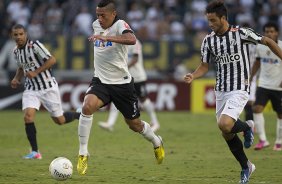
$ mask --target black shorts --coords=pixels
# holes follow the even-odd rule
[[[265,106],[267,104],[268,100],[270,100],[272,104],[273,110],[280,114],[282,113],[282,91],[273,90],[267,89],[260,87],[258,87],[256,91],[256,100],[254,104],[255,105],[260,105]]]
[[[124,84],[105,84],[101,83],[100,79],[96,77],[93,77],[92,81],[87,91],[86,90],[86,94],[92,94],[96,95],[99,99],[103,101],[105,106],[111,102],[115,103],[114,104],[117,108],[123,115],[126,119],[135,119],[139,117],[140,117],[140,112],[138,108],[138,101],[136,93],[134,86],[133,79],[132,79],[130,83]]]
[[[134,85],[138,98],[146,98],[148,94],[146,90],[146,85],[145,87],[146,82],[144,81],[142,82],[138,82],[134,83]]]

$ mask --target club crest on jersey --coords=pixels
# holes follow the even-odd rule
[[[111,41],[107,41],[97,40],[94,42],[94,46],[97,47],[107,47],[112,46],[112,42]]]
[[[220,63],[221,64],[227,64],[232,62],[236,62],[240,61],[240,56],[237,52],[236,54],[232,54],[228,55],[230,54],[220,55],[216,56],[216,61]]]

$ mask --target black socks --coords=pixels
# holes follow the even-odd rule
[[[36,129],[34,123],[34,122],[30,123],[26,123],[25,125],[25,128],[26,134],[31,146],[33,152],[34,151],[38,152],[38,149],[36,135]]]
[[[64,114],[63,114],[65,118],[65,123],[68,123],[74,120],[75,119],[79,119],[80,115],[80,113],[76,112],[64,112]]]
[[[243,145],[241,141],[237,135],[236,133],[234,137],[233,138],[233,139],[226,141],[230,149],[230,150],[234,156],[238,161],[240,164],[242,168],[243,169],[249,168],[248,167],[247,163],[248,161],[247,156],[246,156],[244,151],[243,149]]]
[[[237,133],[246,131],[250,129],[249,125],[247,123],[243,122],[239,119],[237,119],[237,120],[234,124],[233,128],[232,128],[230,133],[236,134]]]

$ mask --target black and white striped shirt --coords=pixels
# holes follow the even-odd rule
[[[255,32],[249,28],[244,28],[237,26],[230,26],[228,30],[222,35],[217,35],[213,32],[205,37],[202,44],[201,49],[202,62],[209,63],[214,62],[216,67],[216,80],[215,91],[226,91],[243,90],[249,92],[249,88],[250,82],[249,83],[250,71],[250,65],[249,44],[256,44],[261,42],[262,36]]]
[[[45,48],[43,44],[38,41],[33,42],[35,41],[28,40],[25,46],[21,48],[15,48],[14,51],[18,66],[23,69],[23,70],[26,75],[26,72],[30,71],[34,71],[41,66],[48,60],[51,56],[50,52]],[[56,83],[55,79],[52,75],[51,68],[40,73],[35,77],[31,79],[30,80],[27,76],[25,79],[25,89],[28,90],[44,90],[52,87],[57,84]]]

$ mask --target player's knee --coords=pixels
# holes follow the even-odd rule
[[[34,120],[33,116],[29,114],[25,114],[24,119],[25,122],[33,122]]]
[[[255,105],[252,107],[253,113],[261,113],[263,111],[263,107],[261,106]]]
[[[132,120],[127,119],[125,120],[129,127],[129,128],[135,132],[141,132],[143,129],[143,125],[140,120],[136,119]]]
[[[84,103],[83,107],[82,108],[82,113],[86,115],[90,115],[94,113],[93,112],[94,107],[89,103]]]
[[[58,125],[63,125],[64,123],[64,121],[57,117],[52,117],[54,123],[56,123]]]
[[[224,121],[220,121],[219,123],[218,121],[218,126],[222,133],[226,134],[230,133],[232,128],[228,122]]]

